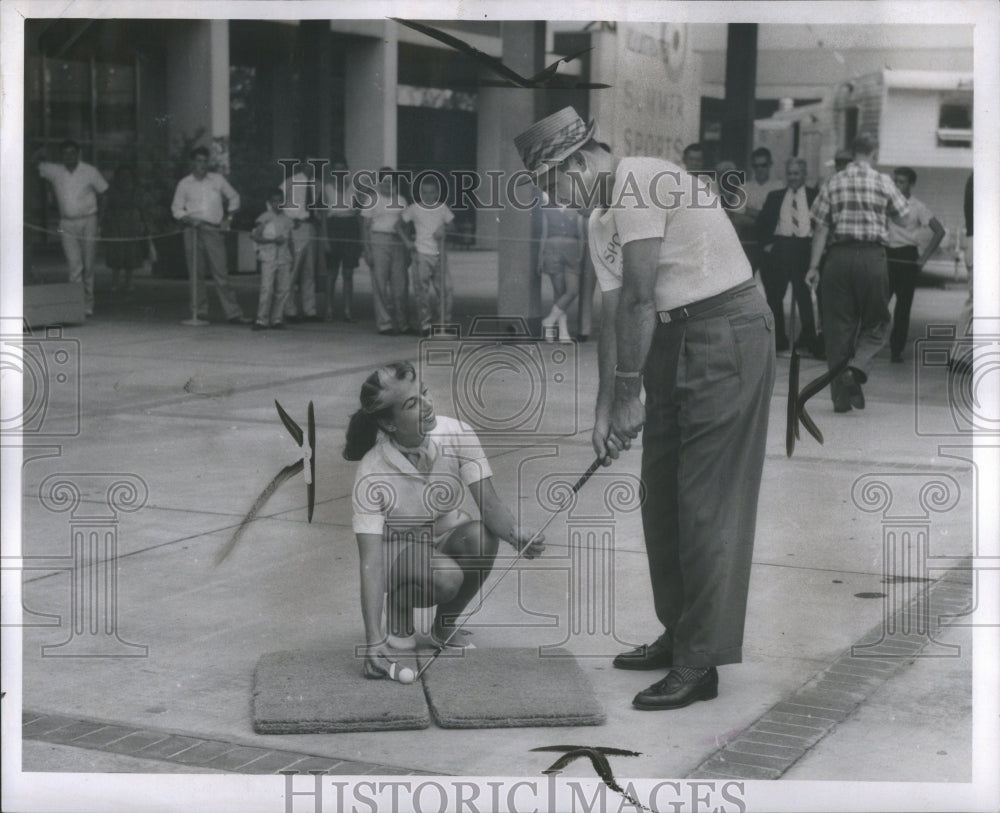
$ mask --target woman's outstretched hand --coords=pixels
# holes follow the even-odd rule
[[[515,548],[520,551],[522,556],[527,559],[533,559],[540,555],[545,549],[544,542],[544,533],[535,538],[537,531],[519,528],[515,530],[514,536],[510,541]]]
[[[392,651],[386,642],[368,645],[363,667],[364,677],[372,679],[389,678],[388,668],[390,664],[396,661],[390,656]]]

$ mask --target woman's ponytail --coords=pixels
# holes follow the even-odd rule
[[[359,461],[376,443],[378,428],[377,419],[363,409],[359,409],[351,416],[346,433],[346,440],[342,456],[349,461]]]

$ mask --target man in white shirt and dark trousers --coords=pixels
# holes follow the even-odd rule
[[[253,321],[243,315],[233,290],[229,284],[225,247],[223,234],[228,228],[231,217],[240,207],[240,196],[220,173],[208,172],[209,152],[206,147],[196,147],[191,151],[192,171],[177,184],[171,208],[173,217],[187,226],[184,233],[185,253],[191,275],[203,268],[202,259],[206,260],[227,321],[232,324],[249,324]],[[207,319],[208,305],[206,286],[198,284],[197,316]]]
[[[802,158],[790,158],[786,165],[787,188],[769,192],[757,221],[758,240],[762,247],[771,246],[769,261],[761,270],[766,296],[775,318],[776,351],[788,350],[790,340],[819,358],[821,353],[813,310],[810,289],[805,283],[805,276],[809,268],[812,230],[809,211],[818,191],[814,188],[805,186],[808,165]],[[799,337],[786,335],[784,312],[784,297],[790,281],[801,327]]]
[[[40,162],[38,166],[39,175],[50,183],[55,194],[60,215],[59,229],[64,253],[69,267],[69,283],[82,282],[83,287],[85,316],[92,316],[94,305],[94,268],[99,231],[98,226],[99,198],[108,188],[107,182],[95,167],[79,160],[80,151],[78,143],[67,139],[60,146],[62,163]]]
[[[285,307],[285,317],[287,321],[320,321],[316,307],[316,280],[317,232],[311,209],[316,200],[316,183],[322,183],[322,178],[311,178],[300,170],[285,180],[282,186],[285,198],[284,213],[294,222],[291,242],[294,257],[291,278],[291,286]],[[303,166],[309,165],[308,161],[303,159],[297,163]]]
[[[585,124],[571,107],[540,120],[514,140],[526,168],[536,176],[535,183],[557,202],[590,212],[589,243],[602,293],[602,322],[598,352],[600,382],[592,441],[598,456],[616,459],[643,430],[642,480],[646,490],[642,518],[656,614],[665,631],[656,641],[614,658],[614,667],[626,669],[671,669],[663,679],[636,695],[632,705],[641,710],[675,709],[718,695],[718,665],[740,663],[759,493],[774,372],[773,318],[727,214],[707,181],[659,158],[619,158],[597,143],[594,123]]]
[[[887,259],[890,295],[896,296],[890,342],[891,362],[901,363],[908,335],[910,316],[917,277],[929,258],[938,247],[945,235],[945,230],[926,205],[912,195],[912,188],[916,181],[916,173],[912,168],[903,166],[893,171],[893,181],[907,200],[910,208],[910,217],[904,225],[890,219],[888,226],[888,240]],[[920,248],[924,228],[929,229],[933,235],[921,253]]]
[[[408,200],[401,192],[391,167],[381,167],[378,172],[377,189],[368,188],[362,196],[361,209],[365,260],[371,271],[376,328],[381,335],[395,335],[407,332],[407,266],[406,249],[397,228],[401,215],[408,205]]]

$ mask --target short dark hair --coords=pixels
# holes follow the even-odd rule
[[[80,150],[79,144],[75,140],[69,139],[65,139],[60,143],[59,148],[60,152],[70,148],[74,149],[78,151]]]
[[[876,141],[871,137],[865,134],[859,134],[854,139],[852,143],[852,151],[853,155],[872,155],[877,147]]]
[[[198,157],[210,158],[210,152],[207,147],[203,146],[197,146],[192,149],[189,154],[192,160]]]
[[[704,145],[700,142],[695,142],[687,145],[684,149],[682,154],[687,154],[691,152],[697,151],[704,152]]]
[[[911,168],[907,166],[897,167],[893,172],[894,175],[899,175],[905,177],[910,185],[916,184],[917,176],[916,172]]]
[[[751,160],[758,158],[766,158],[769,164],[773,162],[772,154],[768,148],[764,147],[757,147],[751,154]]]

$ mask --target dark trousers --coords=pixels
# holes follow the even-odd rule
[[[642,516],[656,615],[673,639],[673,663],[679,666],[709,666],[740,662],[755,529],[758,494],[764,458],[770,400],[774,382],[774,321],[766,302],[752,282],[738,287],[718,306],[691,319],[657,325],[645,368],[646,422],[643,432],[642,477],[646,492]]]
[[[895,293],[896,299],[893,315],[893,324],[889,340],[892,356],[901,356],[907,341],[912,304],[916,282],[919,272],[917,261],[919,255],[917,246],[906,246],[898,248],[888,248],[887,257],[890,297]]]
[[[805,284],[805,277],[810,265],[811,238],[787,237],[777,236],[774,241],[769,257],[761,266],[761,276],[768,304],[774,315],[777,344],[783,347],[786,341],[796,342],[796,337],[786,334],[783,299],[790,281],[798,315],[796,321],[801,325],[798,341],[813,348],[816,340],[816,326],[809,287]]]
[[[837,243],[829,248],[823,269],[821,283],[823,292],[822,311],[827,360],[830,370],[846,358],[849,366],[859,372],[862,383],[866,380],[874,359],[884,346],[890,320],[888,308],[888,279],[885,248],[878,243]],[[831,383],[831,396],[835,402],[842,394],[843,383],[839,377]]]

